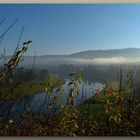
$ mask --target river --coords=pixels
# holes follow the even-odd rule
[[[59,94],[54,91],[52,94],[53,95],[49,98],[47,93],[44,92],[35,94],[35,95],[28,97],[21,97],[14,102],[4,102],[4,103],[0,105],[0,113],[4,112],[4,116],[3,114],[2,117],[9,117],[7,118],[17,120],[15,119],[20,118],[21,114],[25,111],[25,107],[26,105],[26,110],[29,109],[33,112],[40,114],[40,112],[44,114],[51,114],[57,112],[59,109],[58,105],[57,105],[52,108],[47,108],[49,107],[52,102],[53,104],[54,98]],[[90,83],[87,81],[83,81],[78,87],[79,95],[77,96],[75,95],[76,97],[74,101],[74,104],[75,106],[78,105],[84,101],[88,99],[94,95],[97,89],[101,91],[104,87],[105,85],[101,83],[94,83],[90,82]],[[61,97],[62,105],[65,105],[67,101],[67,97],[69,92],[68,86],[69,80],[66,80],[64,86],[63,84],[61,88],[64,90],[64,94],[63,96],[59,96]],[[3,110],[9,110],[7,113]]]

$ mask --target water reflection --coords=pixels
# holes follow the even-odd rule
[[[53,91],[53,93],[51,97],[49,97],[47,93],[39,93],[29,97],[21,97],[17,100],[14,102],[5,102],[0,105],[1,106],[0,111],[2,115],[0,117],[5,118],[10,118],[16,120],[17,120],[21,117],[22,113],[28,110],[32,110],[31,111],[39,114],[40,115],[49,115],[54,114],[59,111],[59,105],[54,102],[56,100],[54,100],[58,95],[59,94],[55,92],[57,91]],[[77,105],[78,105],[87,99],[91,97],[94,95],[96,90],[102,90],[105,85],[104,85],[100,83],[89,83],[88,81],[84,82],[84,80],[81,84],[81,85],[78,86],[79,96],[75,96],[74,104]],[[69,80],[66,80],[65,84],[62,87],[63,90],[64,88],[64,95],[60,97],[63,102],[62,104],[64,105],[66,104],[69,91],[68,86]],[[53,104],[53,108],[49,107],[52,105],[50,104]],[[4,111],[7,110],[8,108],[8,111]],[[37,117],[39,117],[38,115]]]

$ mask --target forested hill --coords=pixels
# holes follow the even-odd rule
[[[84,51],[73,54],[71,54],[72,57],[81,58],[103,58],[118,57],[140,57],[140,49],[138,48],[127,48],[123,49],[118,49],[102,50],[94,50]]]

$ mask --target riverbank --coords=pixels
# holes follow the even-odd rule
[[[26,96],[31,96],[41,92],[45,92],[45,87],[46,89],[45,81],[44,84],[42,80],[37,80],[33,81],[23,82],[16,87],[13,92],[12,96],[7,96],[5,99],[5,101],[15,100],[19,98],[19,97]],[[59,87],[65,83],[65,81],[62,77],[51,75],[50,74],[49,80],[53,87],[55,88]]]

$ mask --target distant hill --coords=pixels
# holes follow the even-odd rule
[[[86,64],[111,63],[113,64],[116,63],[136,63],[140,64],[140,49],[136,48],[128,48],[124,49],[120,49],[102,50],[92,50],[80,52],[69,55],[48,55],[36,56],[36,62],[35,62],[37,67],[46,67],[47,65],[51,65],[72,64],[77,64],[75,65],[82,64]],[[34,56],[25,56],[23,57],[24,61],[23,60],[22,65],[29,67],[31,67],[33,63],[34,59]],[[3,64],[3,60],[2,61],[1,59],[0,64]],[[7,60],[11,57],[10,56],[6,58],[8,59]],[[105,59],[106,58],[108,59]]]
[[[73,54],[67,55],[43,55],[37,56],[39,58],[44,59],[42,58],[55,59],[71,58],[88,58],[86,59],[91,58],[104,58],[119,57],[124,57],[128,58],[133,57],[140,57],[140,48],[126,48],[122,49],[118,49],[102,50],[91,50],[79,52]],[[26,58],[31,58],[35,56],[33,56],[23,56]],[[10,56],[7,57],[10,58]]]
[[[138,48],[126,48],[124,49],[119,49],[103,50],[92,50],[80,52],[76,53],[71,55],[71,57],[78,58],[103,58],[118,57],[128,57],[126,58],[130,57],[128,58],[133,57],[140,57],[140,49]]]

